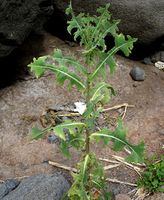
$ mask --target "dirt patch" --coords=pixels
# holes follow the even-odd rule
[[[0,163],[0,179],[5,179],[14,177],[25,176],[41,173],[52,173],[55,169],[51,166],[47,164],[46,160],[52,160],[72,167],[80,157],[79,153],[73,150],[72,151],[72,159],[67,159],[63,157],[56,144],[49,144],[46,138],[35,141],[30,141],[30,131],[33,126],[41,126],[39,121],[40,117],[46,109],[53,105],[60,105],[68,103],[72,103],[80,99],[80,96],[76,90],[72,92],[67,91],[66,87],[62,88],[54,83],[54,78],[52,74],[46,74],[45,76],[37,80],[32,76],[25,77],[22,81],[19,80],[13,85],[0,91]],[[134,108],[128,108],[124,120],[124,122],[128,129],[128,137],[134,144],[144,139],[146,146],[146,153],[149,155],[156,153],[158,155],[162,153],[162,145],[164,141],[164,73],[151,65],[144,65],[139,62],[136,62],[117,56],[117,63],[118,67],[115,74],[109,78],[109,83],[113,85],[116,91],[116,97],[111,100],[109,107],[120,104],[125,103],[131,104],[135,106]],[[55,48],[60,48],[67,54],[73,53],[78,57],[80,54],[80,49],[78,45],[64,42],[55,37],[45,33],[44,38],[42,55],[50,53]],[[116,170],[112,170],[108,173],[110,177],[115,177],[121,180],[135,182],[136,178],[136,174],[131,172],[128,170],[121,167]],[[129,74],[130,71],[133,66],[138,66],[144,69],[146,76],[145,81],[141,82],[136,82],[132,80]],[[114,154],[113,153],[108,146],[102,149],[102,145],[93,145],[93,149],[98,156],[110,159],[110,154]],[[132,189],[130,187],[124,186],[120,189],[114,186],[112,189],[118,190],[114,193],[118,193],[121,191],[127,192]],[[108,112],[108,117],[113,117],[122,111],[118,110],[113,112]],[[35,46],[36,50],[40,46],[36,44]]]

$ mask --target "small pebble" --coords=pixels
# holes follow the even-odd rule
[[[48,135],[47,139],[49,143],[54,144],[55,143],[59,143],[59,139],[56,135],[52,134]]]
[[[133,87],[137,87],[138,86],[135,82],[133,85]]]
[[[145,71],[139,67],[133,67],[130,72],[130,74],[133,80],[138,81],[144,81],[145,77]]]

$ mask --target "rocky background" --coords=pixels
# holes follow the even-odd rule
[[[21,48],[31,35],[40,34],[41,31],[45,29],[49,32],[65,40],[71,40],[72,38],[67,34],[66,27],[66,23],[67,19],[64,13],[65,9],[68,5],[70,1],[64,0],[30,0],[32,1],[24,0],[0,0],[0,65],[1,69],[0,82],[0,87],[3,87],[11,82],[17,76],[17,72],[20,72],[17,61],[21,58],[22,50]],[[146,0],[148,1],[138,0],[135,1],[127,0],[118,1],[120,0],[93,0],[89,1],[85,0],[73,0],[72,2],[75,12],[88,12],[95,13],[96,8],[107,3],[111,3],[110,10],[115,19],[121,19],[120,30],[125,34],[129,34],[138,39],[133,52],[133,58],[143,59],[145,57],[152,56],[152,61],[164,61],[164,0]],[[110,45],[110,37],[107,41]],[[150,59],[145,61],[150,63]]]
[[[64,88],[54,85],[54,78],[52,74],[47,74],[38,81],[27,69],[27,64],[30,63],[33,57],[51,53],[54,48],[61,48],[65,54],[73,54],[79,58],[80,47],[77,44],[72,42],[72,38],[67,34],[66,27],[67,16],[63,13],[70,1],[58,0],[0,0],[0,69],[1,67],[0,79],[0,100],[0,200],[56,200],[60,199],[64,192],[70,187],[69,176],[63,172],[49,165],[47,161],[52,160],[70,166],[74,166],[79,157],[78,152],[72,151],[73,155],[71,161],[63,157],[56,143],[51,144],[48,137],[38,141],[30,141],[30,131],[32,127],[36,125],[41,126],[40,122],[40,118],[49,106],[59,106],[77,101],[80,97],[77,91],[69,92]],[[109,107],[124,103],[135,105],[135,107],[128,109],[124,120],[125,124],[128,128],[128,137],[130,141],[136,143],[142,139],[146,142],[146,152],[149,156],[155,153],[162,154],[162,144],[164,141],[164,90],[163,86],[164,82],[164,72],[154,66],[153,62],[160,61],[164,61],[164,39],[164,0],[134,0],[136,1],[128,0],[92,0],[88,1],[72,0],[74,9],[77,13],[82,11],[93,12],[99,6],[109,2],[111,3],[111,12],[116,19],[121,19],[120,30],[125,33],[138,38],[136,49],[133,53],[135,58],[143,59],[145,57],[144,61],[147,65],[140,62],[126,59],[117,55],[117,69],[116,73],[113,77],[109,77],[109,82],[113,84],[117,93],[116,98],[112,99]],[[119,169],[109,171],[108,176],[112,178],[116,178],[124,181],[135,183],[137,177],[135,173],[121,165]],[[113,192],[117,200],[128,200],[132,198],[127,193],[133,190],[133,187],[114,183],[110,183],[110,188]],[[101,152],[102,146],[96,146],[91,147],[97,154],[102,157],[108,158],[113,153],[108,146]],[[115,112],[108,113],[112,119],[124,110],[120,109]],[[163,200],[163,194],[158,194],[147,198]]]

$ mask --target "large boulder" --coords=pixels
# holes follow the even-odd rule
[[[22,44],[23,42],[32,31],[40,28],[47,18],[48,17],[53,13],[53,10],[52,1],[50,0],[0,0],[0,57],[4,57],[8,55],[16,48]]]
[[[73,7],[76,13],[83,12],[87,12],[94,13],[97,7],[104,5],[107,3],[111,3],[110,10],[113,15],[114,19],[121,19],[121,22],[119,26],[121,31],[125,34],[129,34],[133,36],[139,38],[136,46],[136,50],[142,52],[142,53],[146,51],[150,54],[150,46],[152,50],[156,49],[161,51],[164,50],[164,46],[161,45],[164,43],[164,0],[120,0],[89,0],[91,1],[85,0],[72,0]],[[64,11],[70,2],[66,0],[54,0],[54,4],[56,5],[57,9],[64,13]]]
[[[8,194],[2,198],[0,198],[2,200],[60,200],[63,196],[68,190],[70,188],[70,184],[68,182],[64,177],[64,176],[58,173],[53,174],[55,175],[50,175],[42,174],[34,176],[28,177],[30,178],[25,179],[19,184],[17,188],[13,190]]]

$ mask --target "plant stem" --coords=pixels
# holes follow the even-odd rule
[[[90,152],[90,139],[89,137],[90,135],[88,126],[86,129],[86,133],[85,146],[86,144],[85,149],[85,154],[89,154]],[[87,78],[86,93],[86,105],[88,105],[90,98],[90,85],[89,76],[89,72]]]
[[[86,133],[86,140],[85,144],[86,142],[85,153],[88,154],[90,153],[90,143],[89,134],[89,130],[87,128]]]

